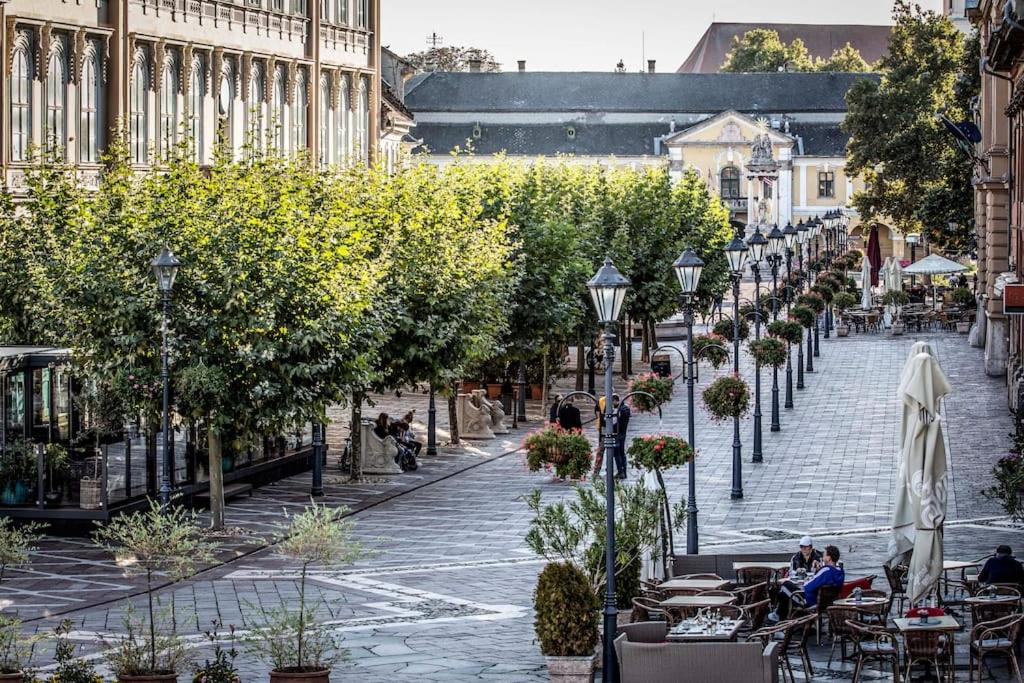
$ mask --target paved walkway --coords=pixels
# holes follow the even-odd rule
[[[744,500],[730,501],[732,429],[728,424],[715,424],[697,408],[698,496],[702,549],[791,550],[798,534],[812,532],[822,545],[833,540],[843,550],[850,574],[879,573],[889,516],[898,418],[894,380],[915,338],[932,340],[955,388],[945,408],[954,481],[946,539],[948,558],[976,557],[989,552],[997,542],[1019,542],[1021,529],[1005,522],[996,506],[981,497],[991,463],[1005,451],[1011,424],[1005,409],[1002,382],[984,377],[979,353],[962,336],[938,333],[894,338],[873,334],[821,341],[821,355],[791,411],[784,411],[782,432],[768,432],[770,375],[764,386],[764,464],[750,464],[751,421],[743,421]],[[313,581],[326,606],[320,620],[334,625],[350,654],[339,675],[363,681],[547,680],[532,628],[532,590],[541,564],[521,541],[530,519],[522,497],[537,487],[551,500],[571,494],[571,487],[528,472],[517,448],[524,430],[504,440],[427,460],[418,472],[391,481],[352,487],[333,474],[325,482],[327,502],[355,506],[359,536],[380,554],[345,571],[319,573]],[[303,505],[310,478],[302,474],[229,505],[227,522],[239,531],[223,547],[230,561],[160,593],[163,601],[174,600],[180,628],[195,635],[200,657],[207,653],[198,636],[215,619],[243,630],[252,623],[247,604],[272,603],[295,594],[294,569],[252,542],[279,519],[278,509]],[[96,635],[120,631],[123,602],[114,600],[132,591],[109,560],[74,541],[49,542],[32,568],[5,581],[0,596],[42,631],[56,623],[46,613],[69,610],[85,653],[99,657]],[[655,416],[637,415],[633,434],[664,430],[685,434],[685,388],[680,385],[660,424]],[[265,680],[266,665],[246,652],[237,659],[245,681]],[[677,500],[686,493],[686,470],[669,474],[670,495]],[[706,386],[712,371],[702,368],[701,385]],[[849,676],[833,663],[832,678]]]

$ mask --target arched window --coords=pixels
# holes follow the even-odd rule
[[[274,138],[278,154],[283,154],[286,148],[285,143],[285,119],[286,83],[285,71],[283,67],[277,67],[275,71],[273,89],[272,115],[275,132]]]
[[[101,115],[101,108],[103,100],[102,79],[100,61],[100,48],[94,40],[90,45],[84,57],[80,89],[80,129],[79,136],[81,161],[87,163],[97,163],[103,146],[104,128]]]
[[[366,79],[362,79],[360,83],[358,97],[358,111],[357,115],[358,121],[358,143],[359,163],[367,164],[369,155],[369,96]]]
[[[357,17],[356,15],[357,27],[366,29],[367,25],[369,9],[368,4],[368,0],[356,0],[357,4]]]
[[[45,90],[46,116],[44,122],[44,144],[50,149],[62,155],[66,145],[67,117],[66,111],[67,89],[67,75],[64,51],[59,43],[49,54]]]
[[[250,116],[249,132],[253,139],[251,143],[254,149],[263,149],[266,143],[266,123],[264,111],[266,95],[266,88],[264,72],[261,64],[253,63],[248,95],[249,99],[248,105]]]
[[[197,163],[202,163],[205,158],[205,151],[203,129],[205,90],[206,85],[203,66],[201,58],[196,58],[193,62],[190,75],[188,110],[189,130],[194,158]]]
[[[319,127],[318,131],[319,135],[318,157],[321,165],[328,165],[330,162],[330,132],[331,114],[330,89],[327,77],[325,76],[320,79],[319,92],[320,101],[319,106]]]
[[[305,75],[303,71],[299,71],[296,77],[293,111],[292,112],[294,124],[294,147],[296,151],[307,149],[307,119],[309,94]]]
[[[221,141],[232,154],[234,150],[234,100],[235,96],[234,85],[234,72],[230,62],[225,61],[223,65],[218,95],[218,118]]]
[[[144,52],[139,52],[136,57],[132,72],[130,120],[131,150],[132,163],[143,164],[147,162],[148,133],[148,92],[149,88],[147,58]]]
[[[337,123],[337,155],[338,163],[344,165],[351,163],[351,150],[352,146],[350,120],[350,96],[349,91],[350,83],[347,76],[343,76],[340,82],[339,107],[336,117]]]
[[[13,52],[10,82],[11,120],[11,161],[26,161],[31,136],[32,118],[32,74],[33,68],[31,46],[26,43],[17,47]]]
[[[740,198],[740,173],[738,168],[734,166],[729,166],[722,169],[720,175],[720,197],[724,199],[733,199]]]
[[[166,56],[162,78],[160,104],[160,137],[161,151],[165,157],[169,156],[177,141],[178,125],[178,107],[177,96],[179,88],[178,73],[175,62],[171,55]]]

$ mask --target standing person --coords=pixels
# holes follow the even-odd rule
[[[582,423],[580,409],[574,405],[574,401],[572,397],[568,397],[564,401],[558,411],[557,421],[563,430],[570,431],[582,431]]]
[[[561,401],[561,396],[556,393],[553,397],[552,403],[549,410],[549,422],[555,424],[559,422],[559,409]]]
[[[601,396],[594,408],[596,418],[597,432],[597,446],[595,458],[595,463],[593,475],[595,479],[601,478],[601,470],[603,465],[604,449],[604,427],[605,397]]]
[[[631,410],[620,398],[617,394],[613,394],[613,431],[616,437],[615,459],[616,477],[622,479],[627,479],[627,463],[625,446],[629,421],[631,417]]]

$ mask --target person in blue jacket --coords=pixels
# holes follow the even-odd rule
[[[804,604],[808,609],[817,605],[818,597],[818,591],[824,586],[842,586],[845,581],[845,573],[842,567],[838,566],[840,552],[836,546],[828,545],[825,549],[823,560],[824,564],[803,587]]]

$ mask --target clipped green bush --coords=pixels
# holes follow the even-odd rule
[[[791,309],[790,317],[797,322],[803,327],[808,328],[812,327],[815,323],[816,317],[815,311],[807,306],[799,305]]]
[[[534,625],[542,654],[551,657],[583,657],[593,655],[598,639],[598,613],[600,602],[582,570],[567,562],[555,562],[547,565],[539,576],[534,595],[535,621]]]
[[[975,303],[975,296],[968,288],[956,288],[951,293],[952,302],[963,307],[973,306]]]
[[[733,329],[734,327],[732,318],[724,318],[716,323],[713,328],[713,334],[723,337],[726,341],[733,342]],[[744,340],[749,336],[750,328],[748,321],[741,317],[739,320],[739,336],[740,340]]]
[[[836,294],[832,302],[837,311],[841,313],[854,307],[858,304],[858,299],[852,294],[848,292],[841,292]]]
[[[886,292],[882,299],[882,303],[885,305],[890,305],[900,307],[909,303],[910,299],[909,295],[905,292],[900,290],[893,290]]]

